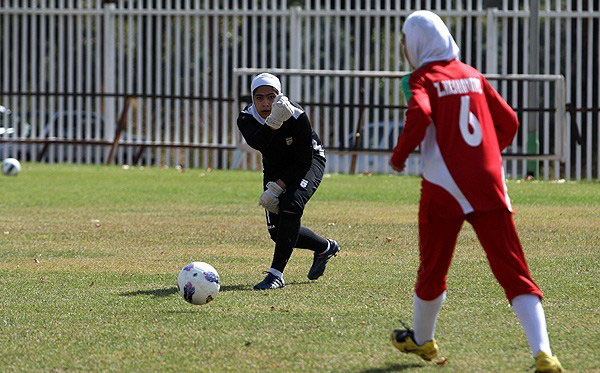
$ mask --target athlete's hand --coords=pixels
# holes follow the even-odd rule
[[[280,128],[285,121],[289,119],[292,115],[293,111],[293,107],[286,95],[279,94],[276,97],[272,105],[271,113],[266,119],[265,121],[268,126],[275,130]]]
[[[270,212],[278,214],[279,210],[279,197],[285,190],[275,182],[271,181],[266,184],[267,190],[263,192],[259,199],[259,205],[263,207]]]
[[[405,163],[400,164],[402,165],[397,165],[393,163],[393,159],[390,159],[389,164],[396,172],[400,172],[404,171],[405,167]]]

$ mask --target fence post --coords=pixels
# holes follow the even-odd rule
[[[539,0],[530,0],[529,37],[529,54],[529,74],[539,74],[540,55],[539,50]],[[528,135],[527,152],[536,154],[539,153],[539,112],[528,112]],[[539,85],[537,81],[531,81],[528,93],[528,108],[535,108],[539,107],[539,92],[538,87]],[[539,161],[527,161],[527,174],[532,175],[537,178],[539,174]]]
[[[300,18],[299,14],[301,10],[301,6],[292,6],[290,14],[290,67],[293,69],[301,69],[301,39],[302,33],[300,25]],[[301,79],[300,76],[293,76],[290,83],[291,89],[289,92],[290,98],[294,101],[301,101],[300,92]]]
[[[486,73],[497,73],[498,57],[497,29],[497,22],[495,13],[497,10],[497,8],[488,8],[486,18],[487,18],[486,25]],[[492,82],[492,83],[496,89],[496,82]]]
[[[116,130],[110,150],[106,163],[107,165],[111,165],[113,163],[116,152],[121,135],[122,131],[126,128],[127,116],[128,111],[130,106],[130,101],[133,100],[133,97],[127,97],[125,100],[125,105],[120,117],[119,122],[119,126]],[[137,160],[136,162],[133,164],[137,164]]]
[[[115,18],[116,6],[113,1],[105,0],[104,2],[103,53],[103,84],[105,93],[114,94],[116,86],[116,69],[115,65],[116,61],[115,55],[116,49],[116,35]],[[105,96],[104,99],[104,123],[105,127],[104,132],[105,140],[110,140],[114,138],[115,131],[116,97]]]

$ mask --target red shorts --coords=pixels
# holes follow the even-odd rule
[[[431,300],[436,298],[446,290],[447,273],[450,266],[458,235],[464,221],[468,221],[472,226],[486,254],[491,269],[497,280],[503,288],[509,301],[520,294],[534,294],[542,298],[542,293],[531,277],[511,213],[506,209],[499,209],[488,211],[476,211],[465,215],[456,200],[442,188],[424,180],[420,203],[419,220],[420,262],[416,286],[416,295],[423,300]]]

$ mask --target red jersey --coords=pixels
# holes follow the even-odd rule
[[[514,111],[481,74],[476,69],[457,60],[432,62],[422,66],[411,74],[409,83],[412,96],[409,101],[404,129],[392,156],[392,163],[397,166],[403,165],[410,152],[420,144],[424,167],[422,177],[429,182],[440,186],[450,193],[457,201],[465,214],[475,211],[491,210],[503,207],[512,210],[504,181],[504,174],[500,151],[510,145],[517,131],[519,123]]]

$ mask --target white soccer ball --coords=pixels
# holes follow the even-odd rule
[[[178,276],[177,282],[179,294],[188,302],[197,305],[201,305],[211,302],[217,295],[220,288],[220,282],[218,273],[211,265],[203,262],[193,262],[182,268]]]
[[[21,171],[21,167],[20,163],[17,159],[13,158],[6,158],[2,163],[2,173],[7,176],[16,176]]]

